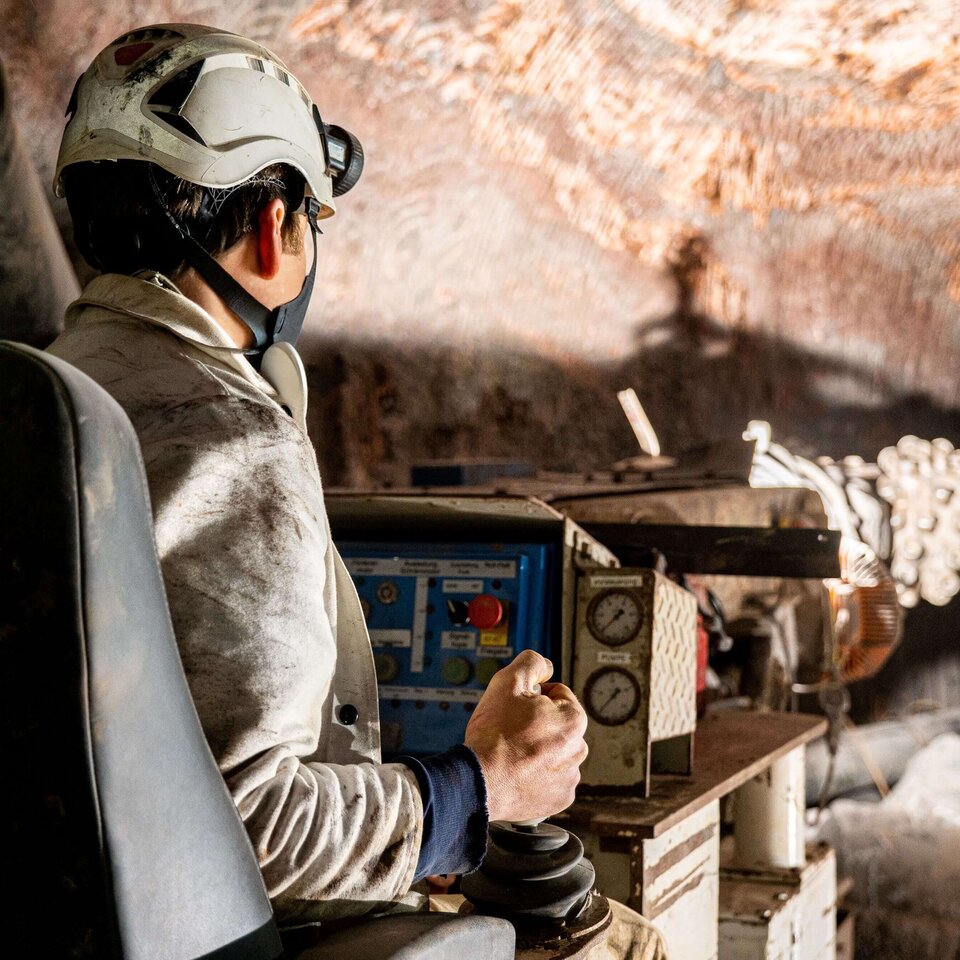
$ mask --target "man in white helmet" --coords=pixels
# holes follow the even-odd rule
[[[363,152],[353,135],[324,123],[310,97],[274,55],[254,42],[202,26],[175,24],[139,29],[106,46],[76,84],[57,164],[55,188],[69,203],[78,247],[101,272],[68,310],[65,331],[49,349],[98,381],[123,406],[139,435],[150,489],[157,545],[177,641],[204,731],[251,837],[279,922],[287,925],[366,913],[414,898],[410,885],[431,874],[470,872],[483,858],[488,819],[527,820],[552,815],[571,803],[585,751],[585,714],[566,686],[548,683],[553,665],[530,651],[496,674],[470,721],[464,745],[427,760],[380,764],[374,661],[356,591],[330,538],[317,465],[305,428],[306,379],[294,346],[316,277],[318,220],[335,213],[334,199],[357,183]]]

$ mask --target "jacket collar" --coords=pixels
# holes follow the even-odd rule
[[[259,389],[273,396],[275,391],[270,383],[256,371],[244,355],[210,314],[180,292],[173,282],[161,274],[153,271],[142,271],[136,275],[104,274],[93,278],[66,311],[65,326],[69,328],[94,319],[85,315],[87,307],[98,307],[126,317],[161,326],[240,374]]]

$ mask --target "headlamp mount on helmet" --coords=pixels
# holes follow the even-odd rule
[[[333,179],[333,196],[340,196],[352,189],[359,180],[363,169],[364,159],[363,149],[358,139],[348,131],[339,126],[324,124],[318,110],[314,104],[313,111],[315,121],[320,132],[329,171]]]

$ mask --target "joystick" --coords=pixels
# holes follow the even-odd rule
[[[581,956],[604,936],[611,919],[609,902],[593,890],[595,874],[592,864],[584,858],[584,849],[580,839],[557,825],[540,822],[524,824],[495,821],[490,823],[486,856],[480,868],[462,879],[462,893],[476,913],[506,918],[514,924],[517,934],[518,957],[526,950],[537,951],[537,957],[571,958]]]
[[[529,826],[499,821],[490,823],[488,846],[482,867],[462,880],[463,894],[484,914],[513,917],[536,917],[554,920],[566,920],[578,915],[590,894],[595,880],[595,869],[583,856],[583,845],[576,836],[555,825],[544,823]]]

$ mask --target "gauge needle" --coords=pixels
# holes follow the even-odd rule
[[[598,712],[602,714],[611,703],[623,692],[623,688],[617,687],[608,699],[602,706]]]
[[[611,626],[625,613],[625,608],[620,608],[612,618],[605,623],[601,629],[601,633],[605,631]]]

